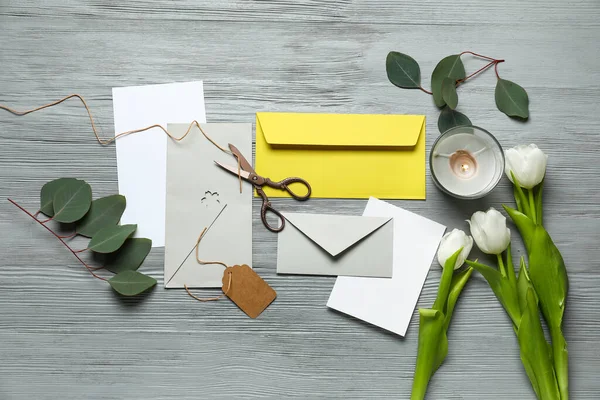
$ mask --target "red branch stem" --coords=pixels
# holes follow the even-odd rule
[[[497,79],[500,79],[500,77],[498,73],[498,63],[499,63],[498,61],[495,65],[494,70],[495,68],[495,73],[497,77]]]
[[[106,279],[95,274],[92,270],[92,268],[87,265],[79,256],[76,251],[73,250],[60,236],[47,226],[43,222],[38,220],[35,216],[11,199],[10,198],[7,200],[24,212],[51,233],[71,252],[78,260],[95,278],[106,281]]]
[[[465,54],[469,54],[482,58],[492,61],[498,61],[498,60],[491,57],[486,56],[476,53],[469,51],[464,51],[460,53],[459,56]]]
[[[77,234],[77,232],[73,232],[72,234],[64,236],[58,236],[62,239],[69,239],[75,237]]]
[[[467,80],[484,71],[491,67],[492,65],[497,66],[498,63],[504,62],[504,60],[493,60],[495,61],[491,61],[483,67],[478,70],[477,71],[462,79],[457,80],[457,84],[459,84],[466,81]]]
[[[419,87],[420,90],[426,93],[431,95],[433,94],[432,92],[427,90],[422,87]]]

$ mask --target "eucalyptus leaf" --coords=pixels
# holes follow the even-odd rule
[[[452,128],[458,126],[472,126],[472,124],[468,117],[461,113],[457,111],[453,110],[449,107],[445,107],[442,110],[438,119],[438,128],[441,134]]]
[[[43,186],[40,193],[40,211],[44,214],[50,217],[54,216],[54,211],[53,204],[54,196],[61,187],[69,182],[76,181],[78,180],[74,178],[59,178],[46,183]]]
[[[525,119],[529,118],[529,111],[528,109],[529,101],[527,93],[524,88],[515,83],[514,82],[502,79],[498,79],[495,91],[495,99],[498,109],[502,112],[511,117],[517,117]]]
[[[449,78],[444,78],[442,82],[442,97],[445,102],[447,106],[453,110],[457,107],[458,101],[458,97],[456,87],[456,80]]]
[[[420,82],[421,78],[420,68],[417,62],[411,57],[405,54],[393,51],[388,53],[386,60],[386,70],[389,81],[398,87],[407,89],[420,88],[421,86]]]
[[[98,253],[111,253],[119,249],[123,245],[125,241],[136,229],[138,225],[132,224],[127,225],[121,225],[111,226],[104,228],[95,234],[89,242],[88,249]]]
[[[88,211],[91,205],[92,199],[92,193],[90,185],[81,180],[68,180],[56,191],[53,200],[54,220],[63,223],[70,223],[75,222],[82,218]]]
[[[157,281],[153,278],[135,271],[128,270],[120,273],[108,280],[108,282],[115,291],[124,296],[134,296],[140,294],[156,285]]]
[[[81,235],[88,237],[94,236],[97,232],[106,227],[116,225],[119,221],[126,207],[126,200],[124,196],[120,195],[113,195],[101,198],[92,201],[89,212],[77,223],[76,232]]]
[[[152,240],[145,238],[129,238],[124,243],[117,251],[106,255],[104,268],[116,274],[128,270],[137,270],[144,260],[150,251],[152,246]]]
[[[433,71],[431,81],[433,96],[434,101],[437,107],[443,107],[446,103],[442,95],[442,83],[445,78],[450,78],[455,80],[464,79],[466,75],[465,69],[459,54],[455,54],[446,57],[439,62]]]

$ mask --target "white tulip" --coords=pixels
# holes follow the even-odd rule
[[[462,247],[463,248],[461,252],[458,256],[455,264],[454,269],[458,269],[463,265],[471,250],[473,245],[473,238],[467,235],[464,231],[457,229],[453,229],[452,231],[445,234],[441,239],[437,255],[438,261],[443,268],[448,258],[449,258]]]
[[[494,208],[490,208],[487,212],[483,212],[479,211],[473,214],[469,222],[471,233],[479,249],[485,253],[490,254],[500,254],[507,248],[510,242],[511,234],[506,225],[506,218]]]
[[[520,145],[510,149],[505,152],[505,173],[510,181],[514,183],[511,175],[511,171],[515,176],[519,183],[523,188],[530,189],[539,184],[543,179],[545,175],[548,156],[534,144],[528,145]]]

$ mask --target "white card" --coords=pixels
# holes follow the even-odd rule
[[[150,130],[121,137],[116,140],[116,151],[119,193],[126,197],[127,205],[121,220],[121,224],[138,224],[135,236],[151,238],[153,247],[164,247],[165,239],[166,179],[166,158],[168,137],[161,129],[155,128]],[[114,125],[116,134],[157,124],[166,128],[168,123],[190,123],[195,120],[201,123],[206,123],[204,98],[202,81],[192,82],[117,88],[113,88]]]
[[[440,241],[446,229],[443,225],[375,198],[371,197],[362,216],[377,217],[394,217],[394,227],[393,274],[392,278],[338,277],[328,300],[327,306],[402,336],[405,335],[430,267],[435,256]]]

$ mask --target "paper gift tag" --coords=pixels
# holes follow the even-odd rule
[[[256,318],[276,299],[276,292],[255,272],[247,265],[233,265],[235,266],[226,268],[223,275],[223,283],[222,290],[235,304],[251,318]]]

